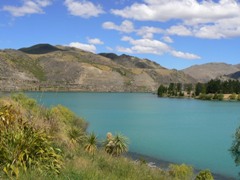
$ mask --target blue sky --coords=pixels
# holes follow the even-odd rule
[[[30,46],[40,43],[48,43],[54,45],[61,45],[72,46],[96,53],[105,52],[112,52],[118,54],[126,54],[152,60],[167,68],[174,69],[182,69],[195,64],[202,64],[210,62],[223,62],[231,64],[240,64],[240,1],[234,0],[203,0],[199,1],[195,0],[140,0],[136,1],[130,0],[28,0],[0,0],[0,49],[11,48],[16,49]]]

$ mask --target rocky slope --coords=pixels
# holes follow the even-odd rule
[[[224,80],[230,80],[228,79],[235,80],[239,80],[240,82],[240,71],[237,71],[237,72],[226,75],[220,76],[219,79]]]
[[[124,55],[118,56],[114,54],[103,54],[99,55],[84,51],[79,49],[61,46],[52,46],[48,44],[40,44],[28,48],[24,48],[17,50],[8,49],[0,50],[0,90],[62,90],[81,91],[124,92],[155,92],[160,83],[163,84],[167,84],[171,82],[194,83],[194,79],[180,71],[166,69],[156,63],[146,59],[140,59],[135,57]]]
[[[183,70],[183,72],[191,76],[195,79],[200,82],[206,82],[210,80],[230,74],[234,73],[240,70],[240,66],[238,65],[234,65],[222,63],[206,63],[208,64],[199,65],[195,65],[190,67]]]

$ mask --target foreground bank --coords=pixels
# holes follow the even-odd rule
[[[81,137],[89,136],[86,132],[87,123],[63,106],[58,106],[47,109],[37,104],[35,100],[26,97],[22,94],[1,98],[0,102],[1,112],[0,110],[1,127],[1,152],[0,175],[1,179],[6,179],[14,177],[21,179],[184,179],[191,179],[195,177],[192,167],[185,165],[170,165],[166,171],[159,168],[152,168],[143,163],[136,163],[124,157],[118,156],[114,154],[110,155],[104,151],[104,147],[94,151],[88,151],[86,143]],[[203,171],[201,175],[210,175],[209,171]]]

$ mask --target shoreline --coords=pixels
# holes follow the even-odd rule
[[[168,161],[164,160],[155,158],[150,156],[141,154],[134,152],[127,152],[124,156],[134,161],[139,160],[145,160],[148,165],[149,163],[149,167],[155,167],[156,165],[157,169],[159,167],[165,170],[169,168],[167,167],[171,164],[177,164],[179,163],[175,163]],[[215,180],[236,180],[237,178],[224,175],[217,173],[211,172]],[[198,174],[197,173],[202,170],[200,170],[193,167],[194,169],[194,174]]]

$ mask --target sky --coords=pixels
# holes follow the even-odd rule
[[[167,68],[180,70],[196,64],[201,64],[213,62],[222,62],[230,64],[240,64],[240,0],[134,0],[29,0],[0,0],[0,49],[4,49],[8,48],[17,49],[30,46],[41,43],[48,43],[54,45],[58,45],[71,46],[95,53],[107,52],[109,53],[124,54],[152,60]]]

